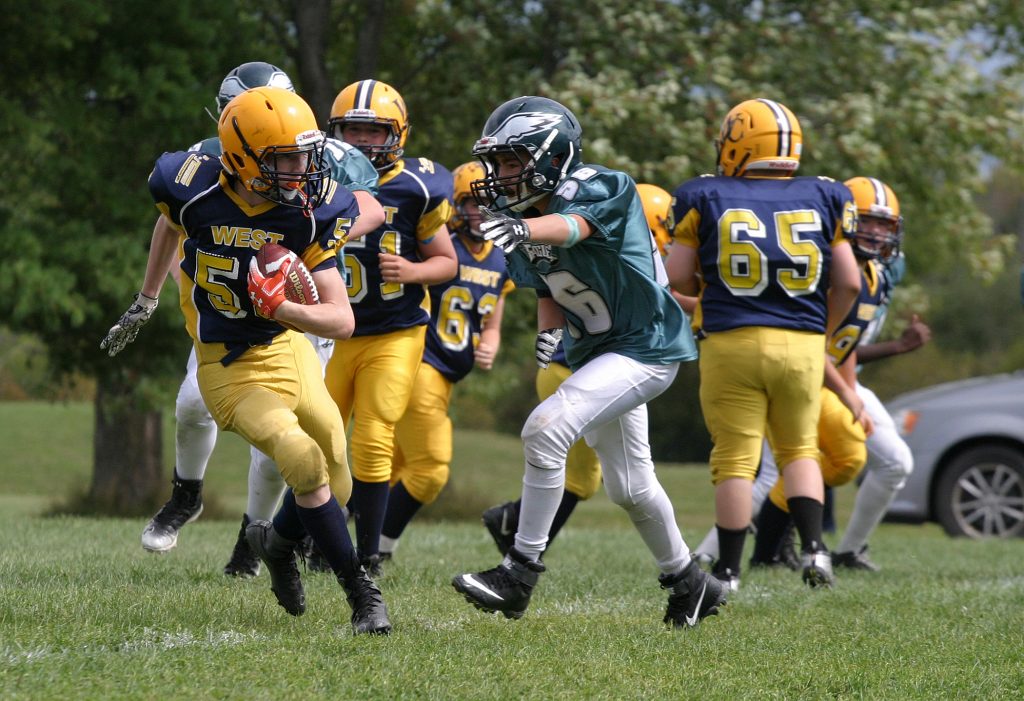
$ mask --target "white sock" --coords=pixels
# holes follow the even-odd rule
[[[545,549],[548,534],[564,492],[564,470],[537,468],[527,464],[525,468],[519,524],[515,540],[515,547],[530,559],[537,560]]]
[[[633,504],[631,508],[624,507],[648,548],[655,558],[659,568],[663,574],[675,574],[682,570],[690,561],[690,551],[679,530],[671,502],[661,485],[656,482],[648,491],[650,498]]]
[[[255,448],[251,448],[251,458],[248,476],[248,491],[246,512],[251,520],[271,520],[275,513],[286,486],[274,461],[269,457]]]
[[[894,489],[877,475],[875,471],[868,472],[857,493],[853,512],[840,544],[835,552],[858,552],[865,546],[870,535],[880,522],[898,490]]]
[[[382,553],[393,553],[397,548],[399,541],[398,537],[393,539],[381,534],[379,544],[379,551]]]

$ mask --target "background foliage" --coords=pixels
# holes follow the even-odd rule
[[[114,362],[100,352],[97,343],[140,285],[154,212],[144,182],[155,158],[213,133],[207,114],[223,74],[243,60],[266,60],[285,68],[325,122],[334,94],[355,79],[372,76],[393,84],[409,103],[413,127],[407,150],[453,167],[468,159],[470,147],[492,107],[517,94],[548,94],[573,108],[584,126],[585,159],[626,170],[637,179],[670,188],[713,167],[712,139],[728,106],[750,96],[767,95],[788,104],[801,119],[806,138],[801,174],[881,177],[899,194],[907,224],[908,284],[899,297],[890,333],[898,333],[900,317],[919,310],[936,331],[933,347],[865,371],[882,396],[946,379],[1016,367],[1024,354],[1014,243],[1020,228],[1019,196],[1024,134],[1021,82],[1023,7],[1015,0],[862,2],[623,0],[563,3],[552,0],[340,0],[148,4],[122,0],[38,0],[32,4],[0,0],[10,36],[4,59],[7,88],[0,96],[0,141],[12,167],[0,196],[0,257],[8,263],[0,282],[6,327],[47,347],[46,373],[130,387],[131,401],[143,406],[168,407],[189,349],[172,288],[165,290],[160,310],[138,340]],[[532,298],[521,292],[510,301],[502,359],[490,376],[479,372],[458,388],[455,411],[461,423],[516,431],[532,402]],[[696,373],[690,367],[651,410],[656,455],[677,460],[705,459],[706,437],[696,405]],[[2,377],[13,375],[5,355]]]

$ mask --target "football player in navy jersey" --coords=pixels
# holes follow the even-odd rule
[[[898,199],[891,187],[876,178],[856,177],[846,181],[854,197],[858,210],[858,229],[854,242],[854,248],[866,279],[879,288],[879,302],[871,321],[860,335],[850,362],[868,362],[917,349],[930,340],[931,330],[915,314],[899,339],[883,342],[874,342],[881,328],[894,288],[900,281],[902,268],[903,219]],[[857,392],[872,420],[874,429],[866,441],[867,461],[849,522],[833,555],[835,566],[870,571],[880,569],[866,555],[867,541],[913,469],[913,455],[884,406],[870,389],[853,379]]]
[[[897,280],[889,264],[898,259],[902,242],[903,224],[898,199],[890,187],[876,178],[856,177],[845,182],[852,192],[858,211],[857,231],[853,238],[853,249],[861,269],[862,287],[857,303],[829,341],[828,353],[854,396],[843,401],[855,413],[859,402],[870,429],[861,449],[866,473],[859,489],[850,522],[836,551],[832,554],[834,566],[876,572],[878,568],[866,555],[867,539],[912,470],[912,453],[897,431],[894,421],[872,391],[857,382],[856,366],[863,356],[871,360],[915,349],[929,341],[930,329],[915,317],[906,334],[896,341],[880,344],[870,343],[877,334]],[[823,456],[851,456],[857,424],[849,422],[849,413],[828,422],[824,410],[819,427],[819,441]],[[778,534],[786,521],[776,486],[769,495],[771,499],[759,518],[756,557],[763,557],[778,545]],[[826,485],[835,484],[835,469],[831,471],[822,463]]]
[[[220,428],[233,431],[274,459],[290,489],[272,522],[256,520],[247,527],[248,542],[269,570],[273,594],[289,614],[300,615],[305,611],[305,594],[295,560],[298,543],[308,533],[318,545],[347,594],[355,633],[388,633],[391,625],[379,590],[358,563],[337,498],[345,501],[351,488],[343,423],[323,384],[320,365],[312,345],[297,329],[322,337],[340,339],[350,337],[356,323],[337,269],[337,250],[360,212],[352,193],[329,178],[323,164],[324,138],[308,105],[294,93],[278,87],[249,89],[230,101],[221,114],[217,131],[223,148],[219,161],[199,152],[166,153],[159,158],[148,182],[157,207],[171,226],[185,235],[181,265],[181,306],[198,358],[197,378],[205,403]],[[311,272],[321,303],[303,306],[284,299],[284,275],[301,260]],[[292,251],[274,274],[262,272],[255,262],[258,249],[272,241]]]
[[[406,411],[423,354],[429,312],[425,286],[451,281],[458,271],[457,258],[446,225],[452,210],[452,173],[430,159],[406,157],[403,151],[410,124],[403,97],[392,87],[378,80],[362,80],[343,88],[334,101],[329,122],[329,134],[365,152],[380,174],[378,198],[386,211],[385,223],[363,238],[349,243],[338,255],[357,323],[354,337],[337,345],[324,377],[328,388],[346,421],[351,418],[353,488],[349,508],[355,517],[357,545],[361,561],[374,576],[380,573],[380,539],[390,486],[394,443],[394,426]]]
[[[792,177],[800,162],[802,131],[791,110],[772,100],[756,99],[739,103],[725,116],[717,143],[718,176],[695,177],[674,192],[674,242],[668,258],[668,273],[674,288],[686,295],[700,295],[693,322],[700,340],[701,406],[714,445],[709,462],[716,493],[716,517],[721,555],[714,569],[717,577],[737,587],[744,540],[752,515],[751,492],[766,431],[771,437],[776,460],[786,478],[786,500],[802,541],[801,572],[809,586],[830,585],[833,579],[830,556],[821,539],[823,483],[818,460],[817,425],[825,366],[825,339],[846,316],[860,291],[859,271],[847,237],[855,232],[856,210],[847,186],[826,178]]]
[[[513,545],[497,568],[454,576],[453,587],[479,608],[513,618],[523,617],[544,566],[540,560],[564,489],[567,452],[583,436],[599,456],[608,497],[626,511],[657,563],[662,587],[670,591],[664,621],[679,627],[696,625],[700,619],[716,613],[725,600],[724,585],[702,571],[691,558],[676,522],[672,504],[657,478],[649,447],[646,403],[669,387],[681,362],[695,359],[696,351],[685,316],[669,292],[660,256],[656,253],[634,182],[624,173],[581,162],[581,126],[573,113],[560,103],[544,97],[524,96],[503,103],[489,117],[473,152],[483,162],[487,177],[473,183],[474,196],[488,207],[481,228],[485,237],[504,249],[511,277],[517,285],[538,290],[537,362],[547,364],[561,337],[572,374],[529,415],[522,432],[525,464],[519,526]]]
[[[452,240],[459,262],[459,273],[453,280],[429,287],[432,313],[427,332],[424,355],[416,377],[409,405],[395,428],[395,450],[390,491],[381,537],[381,558],[390,559],[405,528],[423,505],[432,503],[447,483],[452,453],[452,423],[447,413],[454,384],[460,381],[475,367],[490,371],[500,346],[503,310],[506,296],[514,287],[508,276],[503,251],[481,237],[479,209],[471,194],[470,183],[485,176],[478,162],[468,162],[454,169],[454,212],[448,227],[453,231]]]
[[[176,455],[171,497],[145,527],[141,539],[144,550],[163,554],[176,546],[179,532],[184,525],[198,518],[202,511],[202,483],[217,437],[216,425],[200,394],[196,377],[197,359],[193,348],[187,363],[187,372],[178,392],[175,407],[176,429],[175,441]],[[245,537],[245,528],[252,519],[268,519],[273,515],[285,486],[274,462],[253,446],[248,481],[248,503],[231,556],[224,569],[226,575],[255,576],[259,571],[259,560],[251,550]],[[111,331],[106,342],[112,355],[120,350],[119,340],[136,331],[154,310],[166,276],[164,263],[170,266],[169,273],[177,282],[179,269],[176,254],[180,236],[163,217],[158,217],[154,227],[146,278],[133,306]],[[325,143],[324,160],[333,180],[351,190],[360,207],[360,216],[349,232],[350,238],[358,238],[383,222],[384,211],[376,200],[377,174],[371,163],[359,151],[332,139]],[[256,61],[242,64],[231,70],[222,81],[216,99],[218,115],[229,101],[248,88],[265,86],[278,87],[294,92],[291,80],[281,69],[269,63]],[[220,137],[211,137],[195,144],[188,150],[219,158],[221,153]],[[309,335],[324,367],[334,347],[334,339],[323,339]],[[133,309],[137,309],[137,320],[131,319]]]

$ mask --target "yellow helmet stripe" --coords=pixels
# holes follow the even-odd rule
[[[777,102],[766,99],[759,99],[759,101],[766,105],[773,113],[779,128],[778,135],[778,156],[792,156],[792,126],[786,112]]]

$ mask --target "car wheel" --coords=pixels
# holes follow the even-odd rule
[[[972,448],[955,457],[941,475],[935,494],[935,511],[938,521],[949,535],[976,538],[996,537],[1007,538],[1024,534],[1024,453],[1011,447],[992,445]]]

